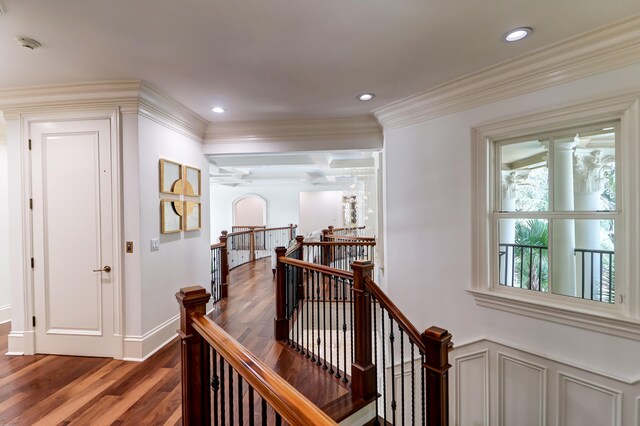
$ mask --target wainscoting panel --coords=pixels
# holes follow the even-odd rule
[[[546,425],[546,382],[547,368],[521,359],[498,352],[498,413],[499,425],[504,426],[512,425],[531,426],[539,426]]]
[[[458,424],[471,425],[483,425],[487,424],[489,416],[489,350],[484,350],[453,358],[456,372],[455,377],[450,380],[455,380],[454,406],[456,407],[455,419],[458,419]]]
[[[484,339],[456,346],[450,354],[450,425],[462,426],[640,426],[640,381],[637,377],[623,378],[610,376],[529,351]]]
[[[611,425],[620,426],[621,412],[621,392],[616,390],[606,388],[598,384],[559,372],[559,405],[558,426],[581,426],[590,424],[597,425]]]

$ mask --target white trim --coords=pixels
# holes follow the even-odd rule
[[[8,336],[8,351],[5,355],[15,356],[28,355],[35,355],[35,331],[11,331]]]
[[[262,212],[262,216],[263,226],[267,226],[267,201],[261,196],[257,194],[251,193],[240,196],[233,200],[232,205],[232,226],[245,226],[243,225],[236,225],[236,204],[245,199],[251,198],[255,198],[260,200],[263,208]]]
[[[124,349],[123,360],[128,361],[142,362],[160,350],[169,343],[178,337],[176,331],[179,327],[180,316],[176,315],[148,332],[141,336],[124,336]]]
[[[484,394],[484,399],[483,403],[484,411],[483,416],[485,425],[490,424],[490,387],[489,372],[490,374],[489,360],[490,356],[489,349],[485,349],[454,357],[453,368],[451,373],[454,378],[453,394],[453,412],[454,416],[453,421],[454,424],[459,424],[461,416],[461,396],[460,391],[461,387],[460,376],[460,367],[463,362],[479,358],[484,358],[483,384]]]
[[[23,113],[80,112],[90,109],[120,108],[123,114],[135,112],[201,143],[209,122],[147,82],[135,80],[129,81],[110,81],[4,89],[0,89],[0,108],[3,112],[5,119],[16,119]]]
[[[379,108],[372,112],[386,130],[407,126],[470,108],[553,86],[608,70],[618,68],[640,62],[640,16],[636,15],[631,17],[541,49],[536,50],[435,87],[424,92]]]
[[[11,306],[9,303],[8,305],[2,306],[0,308],[0,324],[3,324],[11,321]]]
[[[505,361],[509,361],[513,363],[538,372],[539,376],[539,385],[540,389],[539,400],[540,398],[539,414],[541,422],[540,426],[546,426],[547,422],[547,376],[548,368],[544,366],[531,362],[513,355],[504,353],[498,350],[497,352],[498,374],[498,394],[497,398],[498,412],[498,425],[505,425],[505,405],[504,401],[505,397],[505,375],[504,371]]]
[[[376,120],[370,116],[360,116],[349,118],[263,121],[227,122],[215,122],[208,125],[205,135],[205,154],[212,154],[291,150],[298,151],[310,151],[326,149],[381,149],[383,144],[383,137],[382,130]]]
[[[473,247],[473,275],[475,279],[469,292],[474,296],[478,305],[558,323],[597,331],[640,341],[640,290],[637,286],[638,268],[632,260],[640,248],[636,239],[624,237],[638,230],[640,217],[640,198],[630,189],[639,187],[640,175],[635,169],[640,152],[635,146],[640,132],[640,93],[634,92],[591,101],[577,105],[569,105],[555,110],[540,112],[495,123],[481,125],[474,129],[472,187]],[[493,193],[495,189],[491,184],[492,162],[491,140],[543,132],[560,128],[610,120],[620,120],[622,129],[619,158],[626,163],[621,168],[619,198],[627,201],[617,231],[619,238],[617,256],[619,267],[616,277],[616,294],[625,296],[624,302],[610,306],[576,299],[555,297],[551,294],[534,294],[507,288],[499,288],[492,286],[493,245],[495,233],[492,229],[490,216],[493,211]]]

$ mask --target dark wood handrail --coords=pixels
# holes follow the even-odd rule
[[[288,257],[289,256],[298,250],[302,247],[302,244],[300,243],[295,243],[297,244],[293,245],[286,250],[285,255],[286,256]]]
[[[326,266],[294,259],[284,257],[279,259],[282,263],[287,264],[305,269],[314,271],[326,274],[335,276],[341,278],[349,279],[353,279],[353,273],[348,271],[341,270]]]
[[[212,244],[210,247],[211,250],[225,247],[226,245],[226,243],[215,243],[217,244]]]
[[[350,236],[346,236],[334,235],[330,234],[325,236],[325,238],[330,239],[336,240],[351,241],[373,242],[373,245],[375,245],[375,238],[373,237],[366,237]]]
[[[303,245],[308,246],[374,246],[376,245],[375,241],[319,241],[321,242],[315,241],[317,242],[303,242]]]
[[[390,314],[396,322],[403,330],[411,341],[416,345],[422,353],[426,353],[426,348],[422,339],[421,334],[393,302],[379,287],[370,277],[365,277],[364,281],[366,288]]]
[[[210,319],[201,313],[197,312],[190,315],[193,327],[233,368],[271,406],[288,424],[301,426],[314,425],[337,425],[334,421],[285,380],[269,368]]]
[[[361,230],[366,228],[365,226],[355,227],[344,227],[336,228],[331,226],[329,227],[333,232],[337,231],[352,230]]]

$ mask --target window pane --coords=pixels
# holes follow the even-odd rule
[[[575,220],[559,219],[552,222],[552,281],[553,293],[580,298],[610,303],[615,303],[615,256],[614,251],[615,243],[614,220]]]
[[[500,146],[501,170],[501,196],[500,211],[545,211],[549,209],[548,172],[547,160],[548,156],[548,144],[542,141],[534,140]]]
[[[500,285],[522,288],[537,291],[548,292],[548,221],[536,219],[499,219],[499,281]]]
[[[571,137],[553,138],[553,173],[554,207],[555,211],[615,211],[615,130],[610,129],[579,133]]]

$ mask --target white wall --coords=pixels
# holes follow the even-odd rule
[[[323,191],[321,192],[300,192],[300,222],[298,232],[300,234],[306,234],[316,230],[322,230],[329,226],[342,227],[343,223],[342,199],[343,191]]]
[[[265,221],[266,213],[266,201],[258,196],[247,196],[247,197],[237,200],[233,206],[234,210],[233,226],[255,226],[266,225]]]
[[[211,243],[217,243],[222,229],[231,232],[232,220],[232,202],[243,195],[256,194],[265,199],[267,211],[267,227],[275,227],[286,226],[290,224],[298,224],[299,218],[298,196],[300,189],[295,186],[266,186],[232,187],[216,184],[211,184]]]
[[[10,320],[10,292],[9,269],[9,255],[10,251],[9,240],[9,201],[8,188],[9,190],[8,175],[7,148],[5,123],[0,120],[0,323],[6,322]]]
[[[174,295],[181,287],[199,285],[209,289],[210,283],[209,225],[207,219],[209,215],[209,186],[203,183],[201,200],[202,208],[202,230],[160,235],[160,199],[164,197],[159,192],[159,159],[163,158],[201,169],[202,175],[206,177],[208,172],[208,163],[202,152],[202,144],[140,115],[138,122],[139,174],[140,200],[139,204],[140,224],[139,234],[141,299],[141,332],[143,337],[176,316],[178,312],[178,305]],[[161,244],[158,252],[151,252],[150,245],[151,238],[159,238]]]
[[[473,298],[466,290],[472,287],[472,194],[471,159],[472,129],[478,125],[511,117],[560,107],[564,104],[579,103],[620,93],[640,90],[640,65],[635,65],[456,113],[400,129],[385,131],[385,174],[386,280],[390,296],[419,328],[437,325],[450,330],[457,345],[485,338],[529,351],[558,362],[576,366],[585,366],[590,370],[621,378],[637,385],[640,374],[640,342],[477,306]],[[549,383],[558,383],[558,375],[549,378]],[[480,394],[484,389],[474,389]],[[492,392],[491,405],[495,403]],[[547,418],[556,418],[550,413]]]

